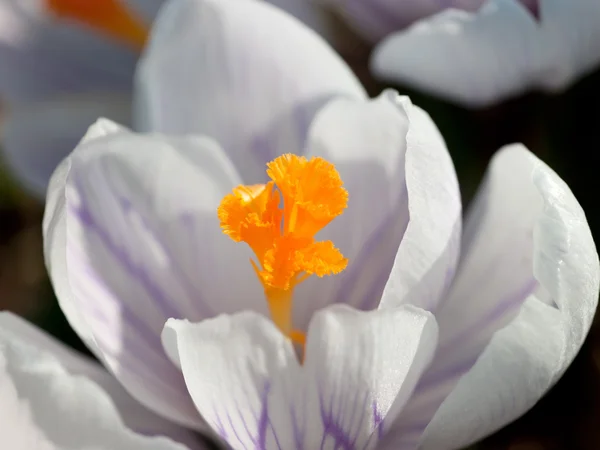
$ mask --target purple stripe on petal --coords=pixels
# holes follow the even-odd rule
[[[134,212],[140,218],[141,222],[147,231],[151,234],[153,238],[167,257],[169,261],[169,267],[173,272],[174,276],[179,280],[181,286],[185,289],[189,296],[195,300],[195,305],[203,310],[199,313],[205,317],[212,317],[216,315],[213,309],[203,300],[200,292],[196,289],[183,268],[181,267],[179,258],[175,257],[172,252],[170,246],[166,243],[166,239],[151,225],[149,220],[137,210],[134,207],[128,199],[121,198],[121,203],[125,212]]]
[[[377,407],[377,403],[374,401],[372,405],[373,417],[373,421],[374,425],[377,430],[377,434],[379,439],[382,437],[383,433],[383,420],[384,420]]]
[[[323,433],[320,448],[324,449],[327,442],[327,448],[332,448],[342,450],[356,450],[359,448],[371,448],[371,443],[372,439],[379,440],[380,433],[379,426],[383,421],[374,402],[372,408],[373,420],[377,431],[373,433],[366,441],[362,447],[359,447],[357,440],[361,435],[361,431],[369,408],[368,403],[369,393],[365,392],[362,396],[359,392],[355,392],[353,403],[356,407],[352,410],[350,422],[345,425],[340,422],[348,412],[348,410],[337,410],[334,414],[333,410],[334,404],[343,404],[336,397],[342,398],[344,393],[341,389],[339,392],[334,388],[333,392],[330,391],[328,396],[324,395],[323,391],[319,388],[319,408],[321,419],[323,426]],[[362,415],[356,427],[353,423],[356,409],[360,409]],[[330,397],[330,403],[327,406],[325,398]],[[363,397],[361,402],[357,402],[359,397]],[[355,431],[354,436],[350,432],[351,430]]]
[[[160,352],[162,355],[162,345],[158,333],[153,330],[143,321],[124,303],[118,303],[118,307],[121,318],[137,332],[143,340],[149,344],[149,347],[155,350],[161,349]],[[85,282],[83,278],[73,285],[89,286],[94,285],[97,290],[104,293],[106,299],[111,298],[112,294],[108,288],[95,272],[81,263],[79,274],[86,277]],[[80,306],[87,311],[91,311],[94,315],[98,316],[102,315],[108,326],[110,324],[102,309],[97,305],[87,302]],[[73,256],[76,262],[78,260],[73,254],[75,250],[69,249],[68,255]],[[81,298],[87,298],[84,294]]]
[[[68,208],[71,213],[80,220],[81,224],[89,230],[97,235],[107,249],[112,253],[122,266],[133,278],[137,279],[161,311],[165,318],[182,318],[183,316],[180,311],[176,308],[175,304],[153,281],[144,268],[136,265],[124,251],[117,246],[103,229],[99,225],[88,210],[84,208],[83,203],[81,209],[73,209],[70,205]]]
[[[218,407],[214,406],[213,407],[213,411],[215,411],[213,415],[214,418],[216,423],[212,424],[215,431],[223,440],[227,441],[228,439],[228,435],[225,427],[219,414],[217,412],[216,414],[217,408]]]
[[[229,423],[230,429],[232,429],[235,437],[238,441],[244,448],[245,449],[247,449],[242,439],[238,433],[238,429],[239,428],[234,425],[233,420],[228,409],[226,412],[227,419]],[[246,429],[248,429],[246,422],[243,419],[242,421],[244,424]],[[238,410],[240,417],[244,417],[243,416],[239,410]]]
[[[467,360],[457,362],[451,366],[437,372],[433,375],[428,377],[424,377],[418,385],[415,391],[428,391],[434,389],[439,385],[459,378],[472,368],[479,358],[480,354],[476,356],[467,358]]]
[[[268,412],[268,398],[270,391],[270,383],[266,382],[261,397],[261,411],[258,423],[258,436],[252,440],[257,443],[256,450],[262,450],[266,449],[267,433],[270,427],[273,434],[278,448],[282,449],[279,443],[275,432],[271,424]]]
[[[472,325],[451,339],[441,343],[438,352],[441,352],[448,348],[461,345],[461,343],[483,330],[487,326],[496,322],[509,313],[519,307],[529,296],[535,292],[539,284],[537,280],[532,277],[526,284],[522,286],[514,293],[500,300],[494,308]]]
[[[399,215],[408,210],[408,192],[405,186],[399,198],[397,206],[373,232],[366,241],[351,265],[343,276],[343,282],[335,297],[334,303],[347,303],[360,284],[365,283],[364,277],[359,276],[365,271],[365,267],[369,264],[373,264],[374,259],[380,269],[362,298],[356,305],[357,309],[368,310],[376,308],[381,299],[381,295],[389,278],[399,246],[409,223],[409,216],[407,212],[406,220],[399,222]],[[386,244],[385,250],[392,250],[382,262],[380,262],[381,244]]]

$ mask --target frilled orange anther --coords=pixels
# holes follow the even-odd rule
[[[48,10],[59,18],[73,20],[85,25],[89,26],[106,35],[121,41],[137,50],[141,50],[145,45],[149,32],[147,24],[125,5],[123,0],[45,0]]]
[[[304,333],[292,329],[292,300],[294,287],[312,275],[322,276],[336,274],[345,269],[348,262],[331,241],[315,241],[315,234],[346,209],[348,196],[338,172],[332,164],[321,158],[308,159],[287,153],[267,164],[267,173],[272,181],[264,185],[238,186],[223,199],[218,209],[218,214],[223,232],[235,241],[248,243],[258,259],[251,262],[263,287],[273,320],[283,333],[298,343],[304,343]]]

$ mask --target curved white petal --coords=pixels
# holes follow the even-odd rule
[[[51,182],[44,226],[46,260],[61,306],[71,323],[134,397],[159,414],[189,426],[202,427],[203,423],[189,400],[181,375],[165,356],[160,345],[160,333],[166,320],[172,317],[199,320],[219,313],[248,308],[267,313],[259,283],[248,262],[249,250],[230,241],[220,230],[216,210],[223,196],[239,183],[235,170],[215,143],[207,138],[195,137],[166,138],[158,135],[136,135],[104,120],[91,129],[86,138],[56,172]],[[238,277],[239,283],[231,283],[232,272]],[[250,292],[254,284],[256,293],[253,298]]]
[[[265,163],[283,153],[300,153],[309,126],[315,113],[326,101],[336,96],[364,98],[364,90],[345,63],[311,30],[292,17],[262,1],[252,0],[181,0],[167,4],[157,20],[148,49],[139,66],[135,102],[136,128],[142,131],[158,131],[168,133],[193,133],[207,135],[218,141],[239,169],[246,184],[253,184],[265,180]]]
[[[16,450],[47,450],[71,448],[89,448],[109,450],[153,449],[158,450],[185,450],[184,446],[162,437],[151,438],[135,434],[123,424],[112,400],[103,389],[102,383],[97,382],[97,374],[91,363],[77,359],[59,344],[50,341],[40,333],[8,314],[2,313],[0,317],[0,415],[0,429],[2,433],[2,446]],[[157,422],[145,411],[138,407],[136,412],[150,419],[149,426]],[[75,371],[70,372],[60,363],[59,359]],[[88,373],[92,375],[92,379],[87,377]],[[148,432],[157,431],[148,428]]]
[[[5,112],[1,132],[3,154],[13,173],[28,191],[41,198],[45,196],[50,177],[58,165],[75,147],[90,126],[100,117],[108,117],[120,123],[128,124],[130,120],[131,99],[129,95],[104,93],[62,97],[57,99],[14,106]]]
[[[270,449],[285,448],[374,448],[386,427],[386,420],[391,420],[409,397],[421,373],[429,362],[435,349],[437,331],[434,319],[430,314],[411,306],[386,311],[360,312],[339,304],[317,313],[309,328],[305,362],[300,366],[290,342],[265,318],[249,312],[220,317],[196,324],[172,320],[168,322],[163,333],[164,348],[181,367],[190,393],[202,415],[233,449],[256,448]]]
[[[132,79],[137,55],[126,47],[103,37],[84,27],[54,18],[46,9],[44,0],[23,1],[19,0],[3,0],[0,4],[0,97],[10,102],[38,100],[57,93],[111,89],[127,92],[131,89]]]
[[[321,156],[334,163],[349,193],[348,209],[319,233],[318,239],[330,239],[350,261],[345,273],[328,278],[310,280],[296,289],[294,319],[299,329],[305,329],[313,312],[330,303],[346,303],[361,309],[372,309],[378,306],[393,307],[403,303],[411,303],[428,310],[433,310],[449,285],[457,262],[461,225],[460,195],[452,163],[441,135],[427,114],[411,104],[409,99],[388,90],[376,100],[367,102],[344,100],[332,101],[318,113],[310,132],[306,156]]]
[[[297,288],[294,301],[294,320],[298,329],[306,329],[313,313],[331,303],[345,303],[364,310],[375,308],[378,304],[395,255],[409,219],[404,164],[409,123],[406,112],[400,104],[396,92],[388,91],[374,101],[359,101],[340,99],[332,101],[318,113],[311,127],[306,152],[307,157],[317,156],[322,157],[334,164],[349,194],[348,208],[317,235],[318,240],[331,240],[349,260],[348,268],[341,274],[330,277],[309,279]]]
[[[411,104],[409,98],[403,97],[401,103],[408,117],[409,123],[405,161],[405,180],[408,198],[409,222],[395,257],[394,263],[379,306],[383,308],[396,306],[401,303],[412,304],[429,311],[435,311],[439,303],[444,297],[454,277],[459,255],[462,226],[462,209],[459,186],[453,164],[442,136],[429,115],[418,107]]]
[[[48,335],[17,316],[7,312],[0,312],[0,341],[18,341],[33,347],[45,354],[51,354],[70,375],[81,376],[94,382],[109,396],[126,426],[136,432],[146,435],[164,435],[172,437],[181,442],[197,442],[197,438],[191,433],[167,421],[152,413],[129,395],[114,377],[109,374],[103,367],[84,356],[80,355]]]
[[[436,316],[440,327],[440,345],[434,362],[424,376],[395,430],[400,439],[410,439],[407,427],[418,432],[427,426],[434,413],[435,417],[426,430],[424,448],[438,448],[442,443],[450,448],[459,448],[494,431],[527,411],[563,373],[578,351],[588,331],[597,305],[599,277],[598,257],[584,213],[569,189],[557,175],[519,144],[502,149],[492,162],[489,174],[469,215],[465,231],[464,252],[451,294]]]
[[[515,96],[530,88],[558,91],[588,72],[600,63],[600,50],[595,44],[600,38],[600,3],[586,0],[540,0],[539,20],[519,0],[490,0],[476,13],[456,10],[447,10],[422,21],[405,31],[399,31],[383,41],[374,52],[371,63],[372,70],[377,76],[390,81],[399,82],[462,104],[475,107],[485,106],[507,97]]]
[[[95,343],[93,335],[84,317],[80,312],[72,293],[66,269],[66,243],[65,186],[71,165],[70,159],[66,157],[58,166],[52,175],[47,192],[46,205],[43,222],[44,250],[45,263],[47,268],[60,306],[70,325],[96,356],[100,357],[99,351]],[[94,139],[118,133],[127,133],[126,129],[106,119],[100,119],[93,125],[82,139],[81,144]]]

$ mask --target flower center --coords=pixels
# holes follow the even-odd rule
[[[323,276],[339,273],[346,268],[348,261],[330,241],[315,241],[315,234],[346,209],[348,196],[338,172],[332,164],[321,158],[314,157],[309,160],[290,154],[284,154],[267,164],[267,174],[272,181],[265,184],[235,187],[231,194],[225,195],[218,209],[218,215],[223,232],[236,242],[245,242],[250,246],[258,261],[250,261],[262,285],[273,321],[286,336],[299,343],[304,344],[305,334],[292,328],[292,301],[294,288],[312,275]]]
[[[140,52],[145,45],[149,32],[148,26],[127,7],[122,0],[45,0],[47,8],[56,16],[60,18],[73,20],[91,27],[132,47]]]

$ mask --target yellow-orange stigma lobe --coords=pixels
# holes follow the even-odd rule
[[[281,331],[297,343],[304,344],[304,334],[292,328],[292,300],[294,288],[311,275],[322,276],[336,274],[345,269],[348,262],[331,241],[315,241],[315,234],[346,209],[348,196],[338,172],[332,164],[321,158],[308,159],[285,153],[267,165],[267,173],[272,181],[264,185],[240,186],[234,188],[232,193],[224,197],[218,209],[218,215],[223,232],[236,242],[246,242],[255,253],[258,263],[250,261],[262,285],[274,322]]]
[[[145,45],[149,32],[148,26],[139,18],[122,2],[126,0],[45,0],[48,10],[59,18],[70,19],[91,27],[104,34],[125,43],[136,50],[141,51]]]

